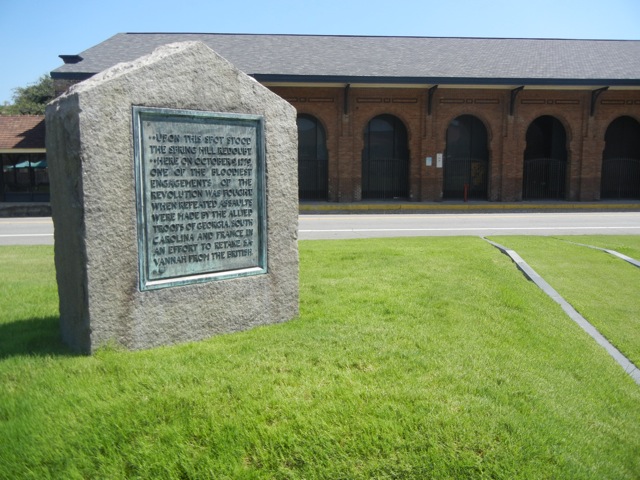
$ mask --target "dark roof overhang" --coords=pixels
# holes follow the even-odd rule
[[[50,75],[52,79],[67,80],[74,80],[81,81],[85,80],[94,76],[97,72],[93,73],[79,72],[61,72],[51,71]]]
[[[310,75],[262,74],[250,74],[253,78],[262,83],[287,84],[302,84],[306,83],[331,84],[349,84],[353,85],[362,84],[418,85],[443,85],[502,86],[508,88],[514,85],[540,86],[551,87],[555,86],[564,87],[590,87],[594,86],[627,87],[640,87],[640,79],[592,79],[538,78],[481,78],[459,77],[393,77],[371,76]]]
[[[353,85],[412,85],[469,86],[476,87],[491,86],[509,88],[520,85],[535,87],[564,87],[589,88],[601,86],[616,87],[640,87],[640,79],[613,79],[599,78],[581,79],[559,78],[491,78],[457,77],[406,77],[372,76],[320,75],[301,75],[253,73],[249,75],[261,83],[283,85],[322,84]],[[94,76],[97,72],[54,72],[50,75],[54,79],[82,81]]]

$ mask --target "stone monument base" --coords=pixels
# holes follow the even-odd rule
[[[167,45],[131,63],[117,65],[74,87],[47,107],[46,117],[52,215],[55,229],[55,259],[59,292],[62,336],[76,350],[89,353],[111,341],[133,350],[202,339],[215,335],[288,320],[298,314],[297,187],[297,141],[296,112],[291,105],[243,73],[200,42]]]

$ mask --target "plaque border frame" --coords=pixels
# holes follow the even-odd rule
[[[264,119],[263,115],[211,111],[139,106],[132,105],[134,172],[136,203],[138,258],[138,285],[141,292],[156,289],[259,275],[268,273],[267,246],[266,181],[266,165],[264,127]],[[148,241],[145,227],[146,215],[145,186],[142,144],[142,119],[149,116],[161,116],[165,118],[170,116],[194,119],[202,118],[220,120],[229,120],[239,124],[256,125],[256,159],[257,195],[258,235],[258,265],[254,267],[200,273],[189,275],[175,276],[151,281],[147,276],[148,268]]]

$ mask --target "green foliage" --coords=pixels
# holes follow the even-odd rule
[[[11,104],[0,106],[0,114],[7,115],[44,115],[46,104],[54,98],[54,88],[53,81],[49,75],[42,75],[36,83],[23,87],[14,88],[13,103]]]
[[[56,308],[50,247],[0,249],[0,338],[20,333],[23,345],[13,348],[9,340],[0,347],[0,478],[40,478],[391,479],[438,479],[639,478],[640,468],[640,389],[608,355],[491,245],[477,238],[405,238],[400,239],[300,242],[300,317],[292,321],[194,343],[130,353],[110,346],[89,357],[69,355],[55,335],[56,319],[49,316]],[[20,299],[42,290],[29,308],[22,308]],[[49,330],[31,331],[33,318],[41,318]]]

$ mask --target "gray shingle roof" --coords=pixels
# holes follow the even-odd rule
[[[379,82],[428,84],[435,83],[471,84],[625,85],[640,86],[640,41],[529,39],[338,36],[165,33],[120,33],[80,53],[82,61],[63,65],[52,72],[53,78],[84,78],[121,62],[130,61],[150,53],[157,47],[166,43],[200,40],[243,71],[262,81],[329,81],[351,83],[375,83]]]

